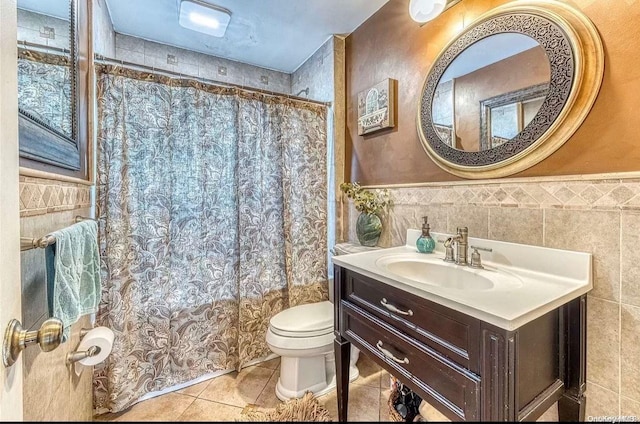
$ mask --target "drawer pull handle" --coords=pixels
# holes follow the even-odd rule
[[[410,308],[408,311],[404,311],[399,309],[395,306],[391,304],[389,304],[386,298],[383,298],[380,302],[383,306],[391,312],[401,315],[409,316],[413,316],[413,312]]]
[[[403,364],[409,364],[409,359],[405,357],[403,360],[399,359],[389,351],[388,350],[383,348],[383,341],[379,340],[376,346],[383,354],[386,357],[398,363]]]

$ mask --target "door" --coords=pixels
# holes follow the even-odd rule
[[[21,299],[19,233],[20,226],[19,215],[18,121],[17,81],[16,12],[16,0],[0,0],[0,7],[0,333],[3,337],[7,323],[14,318],[21,319]],[[11,368],[5,368],[0,364],[0,420],[22,420],[23,414],[22,387],[22,361],[18,360]]]

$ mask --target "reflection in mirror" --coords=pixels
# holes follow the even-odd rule
[[[71,32],[70,0],[17,0],[18,30],[18,96],[19,108],[21,112],[53,130],[69,138],[73,138],[73,84]]]
[[[507,142],[517,136],[535,116],[540,109],[548,91],[550,79],[550,64],[544,49],[531,36],[515,33],[499,33],[480,40],[468,47],[449,65],[439,81],[432,100],[432,120],[435,131],[441,141],[456,149],[472,152],[491,149]]]

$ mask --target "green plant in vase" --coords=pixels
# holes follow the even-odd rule
[[[357,220],[356,227],[356,234],[361,245],[372,247],[377,245],[382,229],[382,223],[380,215],[391,203],[387,189],[375,193],[361,187],[358,182],[348,183],[342,183],[340,186],[341,191],[345,193],[347,197],[354,200],[355,207],[357,211],[361,212]]]

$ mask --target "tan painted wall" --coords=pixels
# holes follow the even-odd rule
[[[479,151],[480,123],[480,102],[489,98],[535,85],[549,82],[550,70],[544,49],[536,47],[509,58],[490,65],[468,74],[455,79],[455,99],[456,131],[459,147],[466,151]]]
[[[465,0],[448,10],[435,20],[421,27],[409,18],[406,0],[392,0],[347,38],[347,179],[372,184],[414,183],[459,180],[435,165],[424,152],[417,135],[416,118],[419,96],[425,79],[434,59],[445,45],[476,18],[494,7],[509,2],[509,0]],[[516,176],[538,176],[635,171],[640,170],[640,153],[636,111],[640,110],[640,61],[637,53],[640,49],[640,0],[578,0],[569,2],[581,10],[594,22],[602,37],[605,50],[605,73],[602,88],[590,115],[572,138],[552,156]],[[357,93],[386,78],[398,79],[398,123],[396,129],[364,138],[357,135],[356,119]]]

